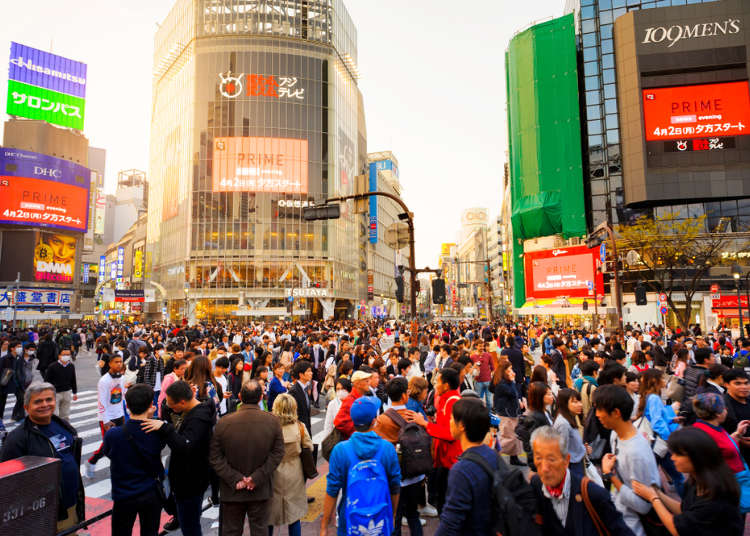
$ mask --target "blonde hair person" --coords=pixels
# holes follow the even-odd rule
[[[284,439],[285,453],[281,462],[275,470],[273,481],[273,492],[269,505],[269,527],[289,525],[290,533],[294,530],[298,531],[301,518],[307,514],[308,507],[302,463],[300,457],[303,448],[313,449],[311,439],[304,425],[297,420],[297,403],[291,395],[283,393],[277,396],[272,409],[272,413],[279,418]]]

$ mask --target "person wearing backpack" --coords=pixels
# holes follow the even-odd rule
[[[449,472],[446,500],[440,516],[440,524],[435,536],[461,536],[470,534],[474,536],[536,536],[540,529],[535,525],[536,501],[532,490],[520,469],[507,466],[495,450],[483,443],[490,428],[490,414],[479,399],[461,399],[452,406],[451,431],[456,441],[460,443],[463,452]]]
[[[393,536],[401,536],[401,518],[406,517],[411,536],[421,536],[423,532],[418,509],[420,503],[424,501],[424,484],[425,476],[432,468],[431,446],[432,440],[423,427],[413,421],[406,406],[409,399],[408,384],[405,378],[397,377],[388,382],[386,390],[392,406],[377,418],[374,429],[375,433],[395,446],[400,458],[400,465],[402,473],[401,488]]]
[[[338,443],[331,452],[321,523],[320,536],[326,536],[339,493],[343,494],[338,509],[337,536],[357,535],[362,534],[390,536],[394,527],[394,512],[398,508],[401,480],[401,473],[397,454],[394,445],[376,435],[373,429],[380,407],[380,400],[370,396],[361,396],[351,404],[350,415],[355,431],[348,440]]]
[[[567,434],[548,426],[543,426],[533,431],[531,441],[537,463],[537,473],[531,478],[531,486],[536,497],[541,523],[543,536],[600,536],[605,533],[614,536],[632,536],[633,532],[625,523],[621,513],[616,509],[607,490],[583,477],[571,473]],[[600,531],[598,527],[602,527],[605,531]]]

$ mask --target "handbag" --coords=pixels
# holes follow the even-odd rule
[[[122,378],[123,376],[123,385],[125,386],[130,385],[134,385],[137,381],[137,377],[138,371],[132,371],[127,364],[124,368]],[[128,361],[128,363],[135,358],[131,356]]]
[[[676,376],[672,376],[666,389],[665,395],[667,399],[674,401],[682,402],[684,398],[684,387],[685,383],[683,379]]]
[[[742,461],[743,461],[744,470],[735,474],[736,479],[740,488],[740,512],[744,514],[745,513],[750,512],[750,471],[734,439],[729,436]]]
[[[587,511],[594,525],[599,536],[611,536],[609,531],[591,502],[588,491],[588,485],[591,480],[589,477],[585,476],[581,481],[581,496]]]
[[[14,372],[12,368],[4,368],[2,374],[0,377],[0,387],[6,387],[10,382],[14,374]]]
[[[585,477],[589,480],[593,482],[601,487],[605,488],[603,480],[598,470],[591,460],[585,455],[583,459],[584,471]]]
[[[321,446],[321,453],[325,460],[329,461],[330,456],[332,451],[335,446],[343,440],[341,433],[338,429],[334,427],[327,437],[322,441]]]
[[[166,513],[173,516],[176,515],[176,505],[173,495],[165,489],[165,479],[163,475],[160,475],[158,471],[153,471],[153,465],[138,447],[129,431],[126,428],[126,422],[120,427],[122,432],[130,443],[137,456],[145,463],[147,470],[155,481],[155,488],[162,507]]]
[[[318,477],[319,476],[314,459],[313,453],[312,449],[302,446],[301,446],[301,450],[300,457],[302,465],[302,469],[305,480],[310,480]],[[300,441],[301,445],[303,444],[305,433],[304,425],[298,422],[299,431],[301,436]]]

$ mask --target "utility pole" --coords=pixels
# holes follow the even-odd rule
[[[14,287],[15,291],[13,303],[13,311],[12,328],[15,333],[16,328],[17,312],[17,299],[19,287],[21,276],[20,272],[17,272],[17,276]]]

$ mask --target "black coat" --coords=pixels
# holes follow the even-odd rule
[[[311,423],[311,418],[310,407],[308,403],[307,398],[300,383],[296,381],[289,390],[289,394],[294,398],[297,404],[297,410],[298,420],[304,424],[312,438]]]
[[[43,372],[48,366],[57,361],[58,355],[57,346],[50,340],[42,339],[38,345],[37,354],[38,364],[37,369]]]
[[[521,396],[516,383],[504,379],[495,386],[493,402],[493,409],[496,414],[501,417],[508,417],[515,418],[519,416],[521,412],[519,401]]]
[[[7,435],[0,453],[0,463],[24,456],[34,456],[58,458],[57,451],[50,441],[27,416],[22,423]],[[76,430],[65,420],[53,415],[52,420],[70,432],[73,437],[73,453],[76,463],[80,466],[82,447],[82,440],[78,435]],[[79,474],[78,493],[76,504],[76,514],[80,520],[85,519],[85,491],[82,479]],[[62,500],[58,500],[58,520],[67,520],[67,511],[62,504]],[[57,491],[61,496],[62,488]]]
[[[581,489],[581,478],[570,474],[571,485],[568,510],[565,527],[560,522],[554,510],[551,500],[546,498],[542,491],[542,483],[538,475],[534,475],[530,482],[536,496],[538,506],[537,510],[542,519],[542,536],[600,536],[582,500]],[[602,487],[590,482],[588,486],[588,492],[591,504],[611,536],[633,536],[633,532],[625,523],[621,513],[617,511],[608,492]]]

